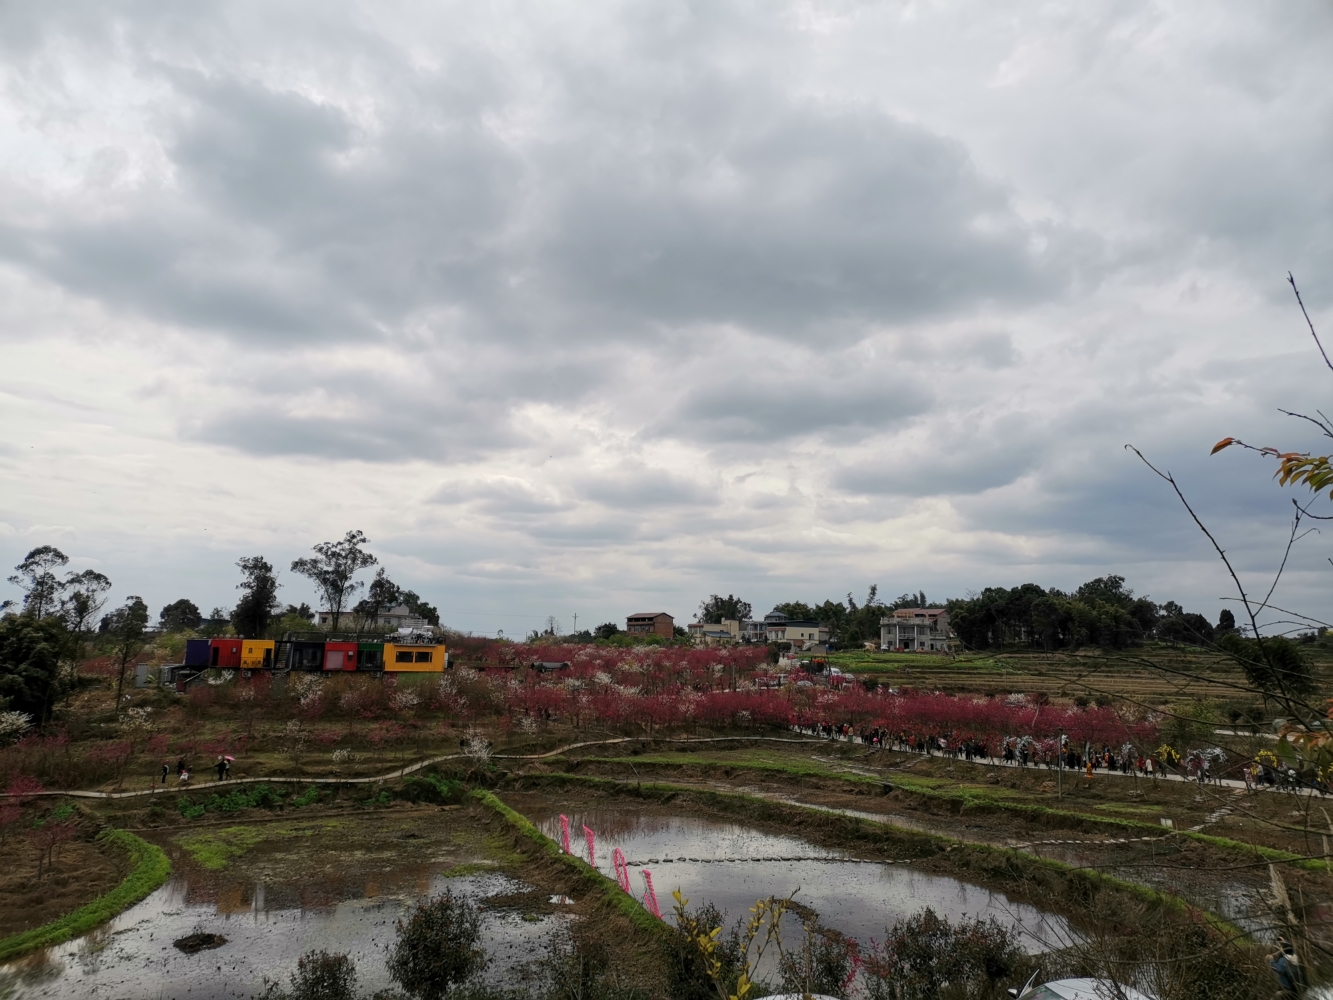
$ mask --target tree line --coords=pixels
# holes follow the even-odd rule
[[[330,626],[337,632],[345,615],[363,624],[396,607],[405,605],[410,613],[437,627],[440,623],[439,611],[413,591],[395,584],[381,565],[369,583],[356,577],[361,571],[377,565],[379,559],[365,549],[369,541],[361,531],[351,530],[340,540],[314,545],[314,556],[293,560],[290,570],[311,580],[331,618]],[[258,639],[308,627],[316,613],[306,603],[283,605],[278,596],[280,585],[273,565],[262,556],[242,557],[236,564],[241,571],[241,597],[230,612],[217,607],[208,620],[213,629],[229,624],[238,636]],[[182,599],[165,607],[158,618],[163,631],[199,630],[206,621],[192,601]],[[363,589],[366,596],[355,601]]]
[[[59,702],[78,684],[77,666],[94,650],[110,658],[117,678],[116,703],[120,706],[128,667],[154,639],[150,609],[141,596],[131,594],[121,606],[104,613],[112,580],[94,569],[65,573],[69,558],[55,546],[44,545],[30,551],[7,580],[22,591],[21,607],[9,599],[0,604],[0,713],[12,716],[1,725],[43,725]],[[377,619],[385,610],[402,605],[434,626],[440,623],[439,612],[413,592],[394,583],[381,566],[368,585],[356,575],[379,561],[365,549],[368,540],[360,531],[349,531],[341,540],[314,545],[314,556],[293,561],[291,571],[312,580],[332,615],[334,630],[348,614],[362,622]],[[280,586],[274,566],[262,555],[239,558],[241,593],[233,609],[216,608],[206,619],[194,602],[183,598],[167,604],[158,615],[158,631],[172,633],[189,630],[216,636],[230,629],[241,638],[259,638],[309,626],[314,613],[307,604],[283,606],[278,597]]]
[[[790,620],[814,621],[830,630],[830,640],[847,647],[855,647],[869,641],[879,642],[880,634],[880,619],[901,608],[941,608],[945,605],[929,602],[924,591],[903,594],[888,604],[878,597],[878,585],[870,585],[865,601],[858,603],[850,591],[843,600],[827,599],[817,605],[798,601],[776,603],[772,610],[785,615]],[[723,597],[713,594],[700,603],[695,620],[707,624],[717,624],[725,620],[749,621],[754,619],[752,604],[732,594]]]

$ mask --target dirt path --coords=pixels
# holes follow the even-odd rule
[[[356,784],[372,784],[404,777],[443,761],[466,759],[468,754],[454,753],[430,758],[379,775],[352,777],[317,777],[272,775],[263,777],[230,779],[170,786],[162,785],[146,789],[118,792],[72,789],[22,793],[22,798],[67,796],[87,799],[120,800],[251,784],[286,783],[341,785]],[[490,757],[494,760],[538,761],[555,757],[580,748],[640,742],[645,741],[635,737],[618,737],[602,740],[576,742],[539,754],[520,755],[496,753]],[[771,742],[793,744],[820,744],[823,740],[770,737],[703,737],[699,738],[661,738],[650,740],[655,743],[682,744],[705,744],[729,742]],[[11,797],[10,793],[0,791],[0,799]]]

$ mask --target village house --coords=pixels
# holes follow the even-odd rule
[[[627,619],[626,632],[632,634],[654,634],[669,639],[674,636],[674,620],[672,616],[664,612],[631,614]]]
[[[794,648],[801,648],[811,643],[828,643],[830,635],[830,629],[815,621],[789,619],[785,619],[780,622],[768,621],[766,631],[767,641],[784,641],[791,642]]]
[[[881,630],[880,649],[884,651],[897,650],[915,651],[919,650],[943,651],[948,649],[948,641],[952,637],[947,610],[940,608],[907,608],[895,610],[891,616],[881,617]]]
[[[349,610],[341,612],[341,623],[347,625],[359,619],[362,627],[376,627],[386,630],[394,630],[402,628],[426,629],[429,623],[423,618],[414,614],[404,604],[393,608],[386,609],[376,616],[363,619]],[[317,613],[316,623],[323,627],[331,626],[334,618],[330,611],[322,610]]]
[[[724,620],[719,623],[710,623],[692,622],[687,625],[687,631],[693,642],[697,645],[716,646],[733,644],[740,641],[742,633],[742,623],[736,620]]]

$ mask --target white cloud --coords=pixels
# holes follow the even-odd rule
[[[67,3],[0,12],[0,413],[5,421],[2,554],[54,539],[149,599],[231,603],[235,558],[262,550],[280,565],[351,526],[366,530],[393,572],[473,629],[578,612],[589,622],[660,604],[685,615],[710,591],[738,592],[755,602],[924,587],[934,596],[1029,579],[1065,587],[1112,570],[1155,597],[1208,602],[1224,587],[1212,558],[1161,484],[1121,449],[1130,440],[1178,470],[1255,573],[1280,536],[1287,507],[1261,464],[1205,452],[1223,434],[1311,447],[1306,429],[1274,414],[1276,405],[1315,407],[1327,385],[1281,278],[1295,270],[1321,323],[1333,293],[1318,283],[1333,261],[1332,107],[1325,66],[1333,19],[1322,7],[1280,14],[1235,2],[1202,10],[1098,3],[1037,11],[835,3],[521,7],[407,3],[195,6],[187,17],[133,3]],[[1320,592],[1316,538],[1293,570],[1293,601]]]

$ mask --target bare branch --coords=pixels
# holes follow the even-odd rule
[[[1278,701],[1293,714],[1299,714],[1298,710],[1311,711],[1308,703],[1294,697],[1265,644],[1257,619],[1258,609],[1251,602],[1232,564],[1217,540],[1197,515],[1171,474],[1162,472],[1155,466],[1133,445],[1127,444],[1125,448],[1133,451],[1148,468],[1169,484],[1196,525],[1209,541],[1223,562],[1236,588],[1250,623],[1259,654],[1270,669],[1274,669],[1274,679],[1278,687],[1277,693],[1265,692],[1266,696]]]
[[[1263,601],[1256,610],[1261,611],[1267,606],[1286,566],[1291,550],[1297,538],[1301,515],[1300,507],[1293,498],[1293,505],[1297,508],[1297,513],[1294,517],[1291,532],[1284,553],[1283,557],[1272,584]]]
[[[1288,279],[1313,337],[1327,366],[1333,371],[1333,364],[1319,339],[1302,299],[1298,288],[1290,271]]]
[[[1243,586],[1223,549],[1195,512],[1170,473],[1164,473],[1155,466],[1132,444],[1127,444],[1125,448],[1133,451],[1148,468],[1169,484],[1196,525],[1210,542],[1226,567],[1239,594],[1257,639],[1260,633],[1254,611]]]

